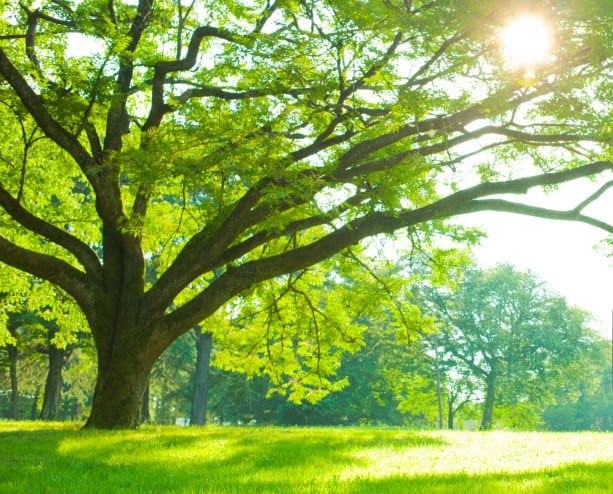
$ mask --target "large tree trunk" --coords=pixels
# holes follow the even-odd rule
[[[41,420],[54,420],[58,418],[63,381],[62,374],[62,370],[66,360],[67,352],[65,349],[60,349],[50,344],[49,349],[49,366],[45,386],[42,410],[40,416]]]
[[[16,347],[10,344],[7,349],[9,360],[9,366],[11,390],[11,396],[9,417],[17,421],[20,417],[19,398],[18,376],[17,369],[18,351]]]
[[[493,411],[495,399],[496,383],[496,376],[494,372],[493,372],[488,375],[486,382],[486,393],[480,430],[488,430],[491,428],[493,420]]]
[[[196,366],[194,376],[194,384],[190,422],[191,425],[204,425],[206,422],[206,415],[208,399],[209,371],[211,351],[213,338],[211,332],[206,332],[202,333],[200,328],[196,328],[197,342],[197,355]]]
[[[86,428],[112,429],[123,429],[136,428],[140,425],[143,397],[148,384],[150,372],[158,355],[146,353],[147,345],[145,341],[133,341],[115,345],[112,355],[99,355],[98,366],[98,373],[90,415],[85,425]]]

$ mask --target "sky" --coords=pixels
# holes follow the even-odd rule
[[[582,223],[549,220],[497,212],[485,212],[468,215],[462,218],[462,224],[481,227],[488,235],[474,251],[476,260],[481,267],[489,267],[499,263],[510,263],[522,270],[529,270],[548,283],[553,291],[565,297],[571,305],[586,309],[594,315],[593,328],[609,340],[612,334],[613,288],[613,257],[606,256],[613,253],[613,248],[600,244],[606,236],[606,232]],[[574,182],[547,196],[539,192],[512,198],[544,206],[548,204],[559,209],[569,209],[599,187],[585,180]],[[613,224],[613,188],[584,212]]]

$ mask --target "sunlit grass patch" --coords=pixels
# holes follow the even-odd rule
[[[427,472],[436,474],[461,473],[473,474],[499,472],[520,472],[541,470],[568,464],[581,463],[594,463],[605,458],[613,462],[613,441],[611,436],[595,433],[558,434],[546,433],[484,432],[431,432],[428,437],[439,439],[444,446],[432,449],[413,449],[407,448],[394,451],[384,448],[375,448],[363,449],[356,453],[358,457],[367,461],[365,466],[346,469],[340,477],[345,480],[366,475],[373,478],[379,478],[397,475],[417,475]]]
[[[97,493],[101,492],[138,493],[272,493],[299,492],[303,493],[468,492],[499,493],[609,493],[613,480],[613,434],[588,433],[558,434],[495,432],[487,433],[412,432],[399,429],[369,428],[313,428],[209,427],[200,428],[146,427],[138,431],[78,431],[74,425],[56,424],[0,422],[0,493]]]

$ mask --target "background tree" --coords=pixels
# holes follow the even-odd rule
[[[590,348],[572,363],[574,379],[564,381],[562,385],[557,387],[554,401],[544,410],[543,421],[546,428],[552,430],[598,430],[609,431],[613,430],[613,419],[610,412],[613,407],[613,388],[611,368],[611,342],[604,340],[593,342]]]
[[[10,281],[7,274],[7,283],[2,285],[6,291],[0,294],[0,319],[4,321],[5,326],[0,329],[0,335],[6,331],[11,338],[10,343],[4,349],[12,362],[10,370],[14,411],[20,408],[18,404],[20,392],[17,388],[18,380],[18,373],[25,377],[28,411],[19,413],[22,418],[58,419],[61,414],[61,396],[63,388],[63,371],[73,351],[79,347],[87,347],[90,336],[78,307],[73,303],[72,299],[51,286],[32,277],[19,275],[13,271]]]
[[[198,325],[194,330],[194,335],[196,347],[196,361],[193,376],[193,385],[192,404],[190,414],[190,425],[204,425],[207,421],[207,411],[209,386],[210,363],[213,344],[213,336],[211,332],[202,330]]]
[[[610,171],[610,124],[611,12],[601,1],[580,1],[542,7],[541,12],[555,26],[557,39],[564,40],[550,60],[528,70],[506,70],[497,45],[497,32],[516,11],[499,2],[362,2],[314,1],[196,2],[141,0],[134,2],[27,2],[1,4],[0,79],[3,154],[0,163],[0,261],[56,285],[75,299],[90,325],[97,351],[98,374],[88,427],[136,427],[149,374],[157,358],[174,340],[259,283],[281,276],[297,277],[300,271],[339,253],[369,236],[404,231],[426,243],[437,233],[448,233],[447,217],[482,210],[509,211],[551,218],[585,221],[613,233],[612,227],[584,214],[584,208],[600,197],[612,182],[567,211],[555,211],[493,198]],[[512,166],[517,156],[529,156],[532,162],[523,168]],[[150,284],[144,274],[153,264],[160,277]],[[322,356],[336,348],[331,342],[318,350]],[[87,45],[87,54],[74,48]]]
[[[37,401],[42,387],[38,377],[44,374],[44,360],[38,350],[41,339],[41,333],[45,335],[45,330],[41,329],[38,318],[30,312],[10,313],[7,322],[8,331],[12,339],[3,349],[6,356],[6,363],[8,367],[9,385],[9,407],[7,417],[14,419],[28,419],[37,418]]]
[[[480,429],[490,429],[494,420],[494,407],[502,404],[513,405],[524,403],[544,407],[553,390],[554,379],[576,379],[570,372],[572,362],[594,342],[596,335],[587,328],[587,314],[577,309],[569,308],[562,298],[550,294],[542,284],[530,273],[520,273],[510,266],[502,265],[488,271],[468,270],[456,293],[432,293],[431,302],[442,324],[439,342],[443,348],[447,358],[461,365],[453,370],[456,377],[471,377],[480,381],[483,395],[483,410]],[[456,375],[458,367],[466,370]]]

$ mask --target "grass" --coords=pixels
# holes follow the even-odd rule
[[[378,428],[304,428],[214,427],[196,428],[150,427],[128,432],[79,431],[76,425],[0,421],[0,493],[11,493],[175,493],[188,494],[195,493],[473,493],[496,494],[533,493],[544,494],[559,493],[588,494],[613,492],[613,434],[599,433],[423,432]]]

